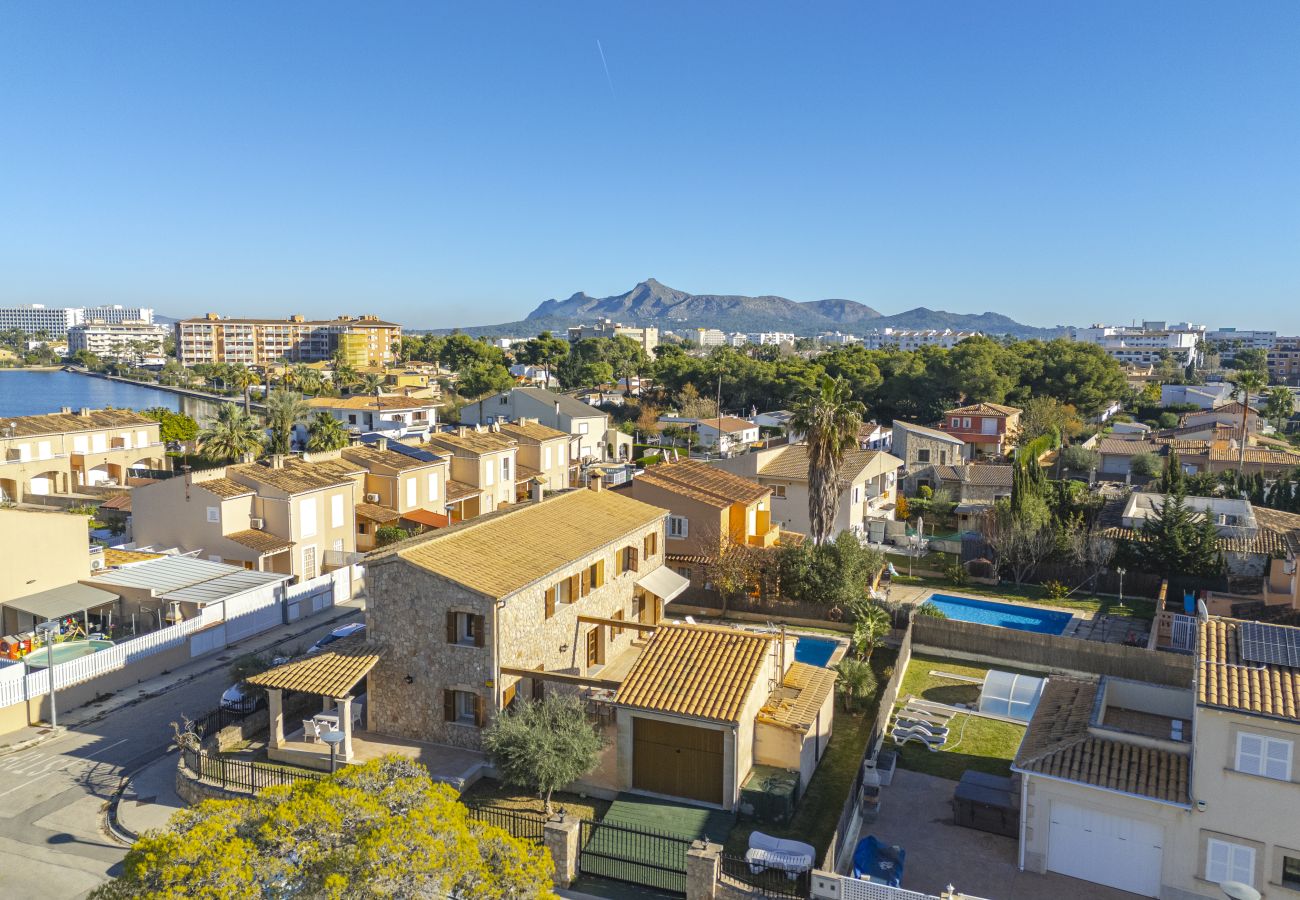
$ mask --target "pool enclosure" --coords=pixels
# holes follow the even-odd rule
[[[1032,718],[1047,679],[997,670],[989,670],[985,676],[978,703],[979,712],[1008,717],[1027,722]]]

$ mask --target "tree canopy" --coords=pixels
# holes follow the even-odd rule
[[[501,777],[506,783],[535,791],[544,796],[546,812],[551,813],[551,794],[590,772],[597,763],[605,741],[588,718],[582,699],[572,695],[548,694],[543,700],[526,702],[496,718],[483,735],[483,743]]]

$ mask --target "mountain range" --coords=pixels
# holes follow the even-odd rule
[[[871,307],[850,299],[793,300],[773,295],[758,296],[694,294],[671,288],[650,277],[625,293],[596,299],[581,291],[563,300],[551,299],[542,302],[524,320],[496,325],[436,330],[432,333],[447,333],[456,330],[472,335],[523,336],[546,330],[561,333],[570,326],[592,323],[601,316],[629,325],[651,325],[680,332],[698,327],[712,327],[728,332],[784,331],[809,336],[828,331],[859,333],[875,328],[944,329],[979,331],[993,335],[1022,337],[1055,337],[1060,331],[1024,325],[1000,313],[958,314],[921,307],[888,316]]]

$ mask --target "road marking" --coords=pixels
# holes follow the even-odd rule
[[[44,761],[42,768],[47,769],[35,775],[24,782],[0,793],[0,797],[4,797],[16,791],[28,788],[37,781],[49,775],[69,770],[78,763],[89,761],[94,756],[127,742],[128,739],[122,739],[112,744],[100,748],[85,756],[71,759],[62,768],[48,769],[48,763],[57,764],[64,757],[56,756]],[[13,774],[25,775],[27,771],[18,771]]]

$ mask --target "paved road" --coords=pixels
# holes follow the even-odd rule
[[[182,714],[196,715],[215,707],[229,680],[223,668],[182,684],[159,696],[119,710],[94,723],[80,726],[58,739],[0,759],[0,894],[6,900],[61,900],[81,897],[112,875],[126,850],[103,831],[104,808],[126,773],[163,753],[170,743],[171,722],[179,722]],[[324,623],[305,637],[283,642],[290,647],[312,642],[333,627]],[[231,660],[240,652],[232,647],[215,660]]]

